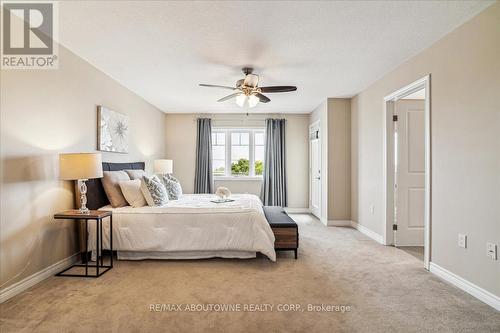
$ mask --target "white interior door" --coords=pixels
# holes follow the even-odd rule
[[[310,139],[310,183],[311,181],[310,188],[311,192],[310,197],[310,206],[312,214],[321,219],[321,159],[321,152],[319,135],[316,135]]]
[[[395,189],[395,219],[397,226],[395,233],[395,246],[424,246],[425,187],[425,100],[400,100],[395,103],[395,113],[397,116],[397,120],[395,124],[396,138],[396,169],[395,180],[396,184]]]

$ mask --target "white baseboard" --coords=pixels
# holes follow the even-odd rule
[[[299,214],[310,213],[310,209],[308,208],[295,208],[285,207],[284,209],[286,213],[291,214]]]
[[[370,238],[383,245],[385,245],[383,237],[375,232],[362,225],[357,223],[358,222],[351,221],[351,226]]]
[[[353,226],[350,224],[353,223],[349,220],[328,220],[327,222],[327,226],[344,227],[349,227]]]
[[[52,276],[70,266],[78,261],[81,254],[77,253],[56,263],[12,285],[11,285],[4,289],[0,290],[0,304],[15,296],[19,294],[29,288]]]
[[[432,262],[430,264],[430,271],[437,276],[450,283],[462,290],[466,292],[499,311],[500,311],[500,297],[493,294],[470,282],[455,274],[436,264]]]

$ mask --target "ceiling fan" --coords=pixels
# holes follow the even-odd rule
[[[266,103],[270,102],[270,99],[261,93],[275,93],[296,91],[298,87],[292,86],[276,86],[260,87],[258,86],[259,80],[259,76],[253,73],[253,68],[246,67],[242,69],[245,76],[245,78],[237,81],[235,87],[224,86],[222,85],[200,84],[198,85],[205,87],[213,87],[233,90],[233,93],[218,100],[218,102],[221,102],[235,98],[236,104],[241,107],[246,106],[246,105],[251,108],[256,106],[259,102]]]

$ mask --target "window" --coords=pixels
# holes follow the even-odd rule
[[[261,177],[263,172],[264,150],[264,129],[213,129],[212,134],[213,164],[213,175],[216,177]]]
[[[249,176],[250,172],[250,132],[231,132],[231,176]]]
[[[254,165],[255,175],[261,175],[263,174],[264,152],[264,132],[255,132],[254,135]]]
[[[224,132],[212,132],[212,140],[213,160],[213,164],[212,164],[214,176],[224,176],[225,174],[225,134]]]

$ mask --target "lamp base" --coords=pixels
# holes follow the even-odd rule
[[[88,215],[90,214],[90,210],[86,207],[83,207],[78,210],[80,214],[84,215]]]
[[[87,188],[86,183],[87,179],[81,179],[80,181],[79,179],[80,195],[81,195],[80,200],[81,205],[80,206],[79,213],[83,215],[88,215],[90,214],[90,210],[86,207],[87,202],[86,191],[87,193]]]

